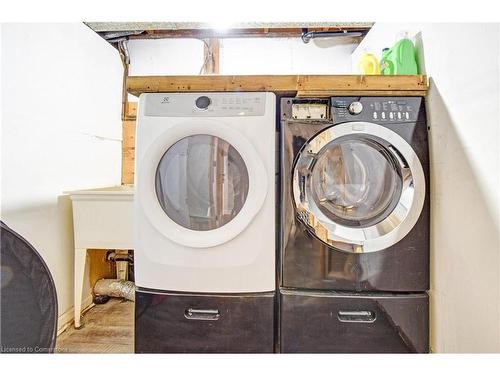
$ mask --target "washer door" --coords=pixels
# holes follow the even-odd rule
[[[267,194],[267,175],[263,164],[253,146],[245,139],[244,135],[225,125],[218,122],[197,120],[196,123],[183,123],[163,133],[148,149],[140,165],[137,190],[146,215],[159,232],[173,241],[182,245],[199,248],[213,247],[229,241],[244,230],[261,208]]]
[[[410,145],[401,137],[391,130],[376,124],[364,122],[350,122],[333,126],[318,133],[303,146],[295,163],[293,173],[293,196],[299,220],[305,224],[310,232],[326,244],[337,249],[355,253],[372,252],[385,249],[395,244],[408,234],[418,220],[423,207],[425,196],[425,177],[420,161]]]

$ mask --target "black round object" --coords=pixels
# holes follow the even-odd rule
[[[56,339],[57,315],[57,297],[54,282],[47,266],[41,256],[30,243],[9,227],[0,221],[0,234],[1,288],[0,294],[1,318],[1,352],[8,353],[50,353],[54,351]]]
[[[206,109],[211,104],[211,100],[209,97],[205,96],[201,96],[196,99],[196,106],[200,109]]]
[[[106,295],[95,295],[93,298],[93,303],[96,304],[103,304],[107,303],[110,299],[110,297]]]

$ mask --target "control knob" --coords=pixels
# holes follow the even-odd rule
[[[351,115],[357,115],[361,113],[363,109],[363,106],[361,102],[355,101],[349,105],[348,110]]]
[[[211,104],[211,100],[209,97],[205,96],[201,96],[197,98],[195,103],[196,105],[199,109],[207,109],[210,104]]]

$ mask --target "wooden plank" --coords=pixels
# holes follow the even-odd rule
[[[125,148],[134,148],[135,146],[135,132],[136,122],[137,121],[133,120],[122,121],[122,146]]]
[[[124,148],[122,154],[122,184],[134,184],[135,152],[135,148]]]
[[[135,119],[137,114],[137,102],[128,102],[126,103],[125,112],[125,119]]]
[[[128,92],[136,96],[146,92],[204,92],[227,91],[269,91],[273,92],[298,91],[408,91],[426,91],[428,87],[426,75],[381,76],[377,75],[370,76],[352,75],[267,75],[245,76],[228,76],[218,75],[216,76],[128,76],[126,83]]]
[[[134,175],[135,153],[135,136],[136,120],[127,120],[122,122],[122,184],[134,184]]]
[[[410,90],[374,91],[370,90],[360,91],[352,90],[354,91],[342,90],[344,91],[316,90],[302,90],[297,92],[296,97],[320,97],[343,96],[426,96],[427,91],[423,90],[416,90],[410,91]]]

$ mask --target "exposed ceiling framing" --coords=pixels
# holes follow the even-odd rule
[[[85,22],[86,25],[118,49],[124,65],[123,80],[122,117],[125,121],[128,105],[129,107],[127,90],[125,85],[128,79],[130,62],[126,40],[139,39],[187,38],[196,38],[202,40],[204,44],[204,62],[199,74],[219,75],[219,55],[220,39],[229,38],[252,38],[259,37],[268,38],[301,37],[304,43],[308,43],[311,39],[319,37],[342,37],[341,40],[345,41],[349,38],[354,41],[360,42],[374,23],[361,22],[327,23],[312,22],[294,23],[242,23],[227,25],[219,25],[207,23],[136,22],[129,23],[117,22]]]
[[[96,32],[119,31],[129,30],[127,31],[166,30],[204,29],[216,29],[221,27],[221,25],[210,23],[180,22],[86,22],[84,23]],[[235,23],[224,25],[226,29],[264,29],[311,28],[369,28],[374,24],[371,22],[275,22],[271,23],[255,22],[249,22],[245,23]]]
[[[110,23],[102,22],[87,22],[86,25],[99,34],[105,39],[112,43],[122,38],[133,39],[189,38],[234,38],[257,37],[300,37],[306,32],[332,32],[336,33],[357,32],[362,33],[361,39],[374,23],[361,22],[353,23],[320,23],[316,22],[292,23],[246,23],[232,24],[222,28],[214,24],[204,23],[143,23],[139,22],[129,23],[114,22]]]

